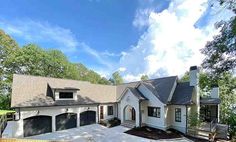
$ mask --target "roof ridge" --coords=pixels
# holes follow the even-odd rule
[[[179,77],[176,75],[174,76],[169,76],[157,78],[150,79],[142,81],[143,80],[138,81],[134,81],[120,84],[118,85],[114,85],[117,86],[128,84],[141,82],[145,82],[154,80],[167,78],[174,77]]]
[[[33,75],[23,74],[13,74],[13,76],[17,75],[18,76],[26,76],[38,78],[42,78],[55,79],[62,80],[75,81],[83,82],[93,84],[88,81],[84,81],[72,79],[65,78],[53,77],[49,77],[37,75]]]

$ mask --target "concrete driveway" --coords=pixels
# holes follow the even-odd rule
[[[108,128],[98,124],[94,124],[92,125],[85,126],[78,128],[76,128],[50,133],[38,135],[36,136],[28,137],[28,139],[32,139],[51,140],[62,140],[76,142],[112,142],[157,142],[154,140],[152,140],[135,136],[124,133],[122,133],[130,129],[122,126],[119,126],[111,128]],[[159,140],[163,142],[165,141],[168,142],[177,142],[175,141],[182,142],[191,142],[190,140],[183,138],[179,139],[165,140]]]

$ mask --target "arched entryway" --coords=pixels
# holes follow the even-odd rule
[[[124,120],[127,121],[134,121],[135,123],[136,117],[136,113],[134,107],[133,107],[129,105],[128,105],[124,108],[123,112],[124,110],[123,114],[124,112]]]

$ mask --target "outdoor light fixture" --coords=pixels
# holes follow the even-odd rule
[[[39,115],[40,111],[38,109],[36,115]]]
[[[89,106],[87,110],[91,109],[90,108]]]
[[[68,110],[70,109],[66,108],[66,112],[70,111]]]

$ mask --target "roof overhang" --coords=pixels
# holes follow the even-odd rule
[[[79,91],[81,89],[78,88],[68,87],[65,87],[61,88],[51,88],[54,90],[70,90]]]
[[[221,103],[221,100],[218,98],[201,98],[200,100],[200,104],[203,105],[217,105]]]
[[[135,88],[131,88],[127,87],[123,92],[119,99],[118,98],[118,102],[120,102],[126,94],[128,90],[129,91],[130,91],[132,95],[134,95],[137,99],[141,101],[145,100],[149,100],[148,99],[137,92],[132,91],[132,89],[136,89]],[[138,94],[137,95],[137,93],[138,93]]]

